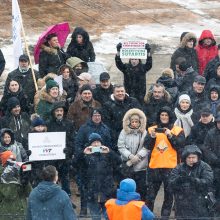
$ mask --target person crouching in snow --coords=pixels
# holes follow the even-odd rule
[[[103,141],[101,136],[96,133],[92,133],[89,137],[89,142],[88,147],[86,147],[84,151],[85,157],[85,161],[87,168],[86,176],[88,183],[88,205],[92,216],[92,220],[101,220],[101,212],[105,212],[105,205],[104,207],[105,202],[113,196],[114,190],[113,170],[120,166],[121,162],[120,157],[106,146],[102,145]]]
[[[146,128],[146,124],[147,122],[145,114],[141,110],[134,108],[127,111],[123,119],[123,129],[119,135],[118,144],[118,149],[124,162],[124,165],[122,169],[123,174],[125,178],[132,178],[136,181],[137,185],[137,190],[140,194],[143,201],[147,200],[146,199],[146,172],[148,160],[148,153],[147,149],[143,147],[144,141],[147,133]]]

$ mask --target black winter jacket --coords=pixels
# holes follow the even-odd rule
[[[215,77],[216,71],[215,73],[216,68],[216,64],[220,62],[220,57],[218,56],[215,57],[215,58],[209,61],[204,71],[204,77],[205,77],[207,82],[211,79]]]
[[[93,98],[97,101],[103,106],[104,103],[111,100],[110,96],[112,95],[113,91],[113,85],[109,85],[111,86],[107,89],[102,88],[100,85],[97,85],[95,89],[93,91]]]

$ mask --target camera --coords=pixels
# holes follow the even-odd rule
[[[166,129],[164,128],[155,128],[155,132],[160,133],[164,133]]]
[[[92,147],[91,150],[92,153],[95,153],[100,152],[98,153],[102,152],[102,146],[95,146],[97,147]]]

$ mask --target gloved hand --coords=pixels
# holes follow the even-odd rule
[[[147,53],[150,53],[151,49],[150,45],[147,43],[146,45],[145,43],[145,48],[147,51]]]
[[[141,161],[141,160],[138,155],[135,155],[131,160],[132,164],[136,164]]]
[[[133,165],[131,161],[132,160],[128,160],[126,163],[127,166],[130,167]]]
[[[31,150],[27,150],[26,152],[27,156],[29,156],[33,153],[32,152]]]
[[[122,47],[122,43],[118,43],[116,47],[118,52],[120,52],[120,50]]]
[[[128,158],[128,159],[132,160],[130,159],[134,158],[134,155],[132,154],[130,154]]]

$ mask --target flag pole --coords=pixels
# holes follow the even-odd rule
[[[28,45],[26,38],[25,30],[24,29],[23,22],[21,14],[20,15],[21,28],[22,32],[24,38],[25,46],[26,51],[29,58],[30,66],[31,70],[34,83],[36,92],[38,91],[38,88],[36,79],[32,63],[29,50]]]

